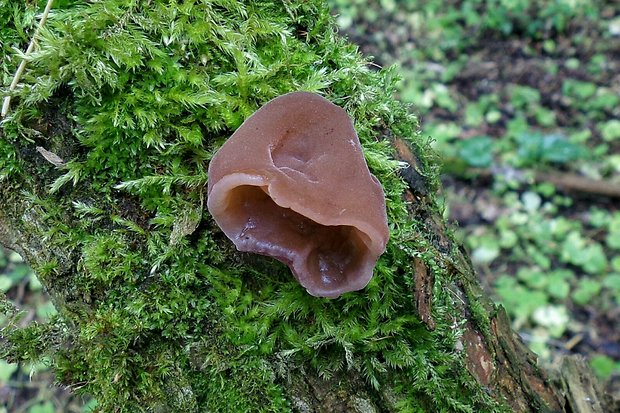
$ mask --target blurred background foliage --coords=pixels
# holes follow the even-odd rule
[[[446,218],[459,224],[457,236],[468,248],[482,281],[497,302],[502,303],[512,317],[514,327],[544,363],[553,363],[560,354],[584,353],[610,393],[620,395],[620,291],[620,5],[612,1],[567,0],[329,0],[341,32],[359,45],[362,52],[373,57],[373,67],[399,66],[399,98],[412,104],[412,110],[420,116],[424,134],[432,137],[444,164]],[[97,403],[72,397],[70,390],[49,386],[54,378],[43,363],[35,366],[0,363],[0,412],[46,413],[91,411]],[[0,250],[0,289],[25,313],[20,322],[43,321],[55,311],[34,275],[16,253]],[[44,4],[32,0],[0,18],[22,28],[22,39],[8,39],[0,33],[4,53],[14,43],[26,44]],[[4,60],[0,65],[3,85],[9,85],[16,61]]]
[[[74,413],[85,413],[91,411],[96,402],[73,397],[68,389],[53,385],[54,377],[46,363],[42,362],[35,365],[26,363],[12,365],[0,359],[0,413],[55,413],[59,412]],[[56,310],[35,275],[18,254],[0,248],[0,291],[8,296],[19,308],[23,312],[19,321],[22,326],[34,321],[45,322]],[[4,324],[3,317],[0,313],[0,325]]]
[[[514,327],[544,363],[552,363],[560,354],[583,353],[611,393],[620,396],[620,90],[620,3],[583,0],[383,0],[372,2],[357,0],[331,0],[340,29],[380,66],[398,65],[401,76],[399,98],[410,103],[422,122],[423,133],[432,137],[443,161],[446,218],[459,224],[457,235],[468,248],[483,283],[496,300],[504,305],[512,317]]]

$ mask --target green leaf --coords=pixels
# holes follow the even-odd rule
[[[594,297],[600,293],[602,287],[600,282],[588,278],[584,278],[579,280],[578,286],[577,290],[574,291],[572,295],[574,302],[580,305],[585,305],[589,303],[592,299]]]
[[[551,135],[547,135],[542,138],[542,159],[552,162],[564,163],[585,157],[587,155],[587,151],[581,146],[575,143],[568,141],[564,136],[553,134]]]
[[[535,192],[531,191],[526,191],[522,194],[521,198],[524,208],[529,212],[535,212],[540,208],[542,201],[541,197]]]
[[[466,105],[464,115],[464,120],[466,124],[474,127],[478,126],[483,122],[484,118],[484,111],[479,103],[470,103]]]
[[[611,358],[605,355],[596,355],[591,358],[590,363],[591,366],[597,376],[602,379],[606,379],[610,377],[613,372],[619,369],[618,364]]]
[[[0,277],[0,291],[5,292],[5,293],[10,290],[13,285],[13,282],[10,277],[6,276],[7,275],[3,275],[1,276]]]
[[[568,69],[575,70],[579,68],[580,63],[579,59],[575,58],[570,58],[565,61],[565,65]]]
[[[486,113],[485,118],[487,122],[492,124],[497,122],[501,120],[502,116],[501,112],[499,110],[493,109]]]
[[[37,316],[42,319],[48,319],[52,316],[58,313],[56,309],[51,301],[48,301],[43,304],[38,306],[37,305],[36,312]]]
[[[562,91],[565,95],[576,98],[582,100],[587,99],[594,95],[597,89],[597,85],[593,83],[589,82],[585,82],[572,79],[566,79],[562,85]]]
[[[30,277],[28,285],[30,290],[33,291],[40,291],[44,288],[38,278],[33,273]]]
[[[545,161],[559,163],[564,163],[585,157],[588,152],[583,146],[568,140],[562,135],[556,134],[543,135],[536,132],[520,133],[516,139],[518,145],[517,156],[521,165],[531,165],[541,161]]]
[[[614,273],[605,277],[603,281],[603,285],[607,288],[615,292],[620,292],[620,274],[616,273]]]
[[[29,410],[28,408],[28,413],[55,413],[55,408],[53,403],[49,401],[46,401],[46,402],[33,405]]]
[[[510,88],[510,101],[515,107],[520,108],[525,108],[529,107],[534,104],[539,104],[541,96],[538,90],[530,87],[519,85],[515,85]]]
[[[517,145],[517,158],[521,165],[527,166],[537,162],[542,158],[542,135],[535,133],[521,133],[516,137]]]
[[[490,166],[492,162],[493,145],[493,141],[490,137],[484,136],[480,136],[472,138],[463,141],[459,141],[458,145],[459,147],[459,157],[463,159],[469,166],[483,168]]]
[[[533,320],[538,324],[544,327],[548,330],[552,337],[560,337],[565,331],[570,319],[566,307],[554,305],[547,305],[536,309],[532,315]]]
[[[556,124],[556,116],[554,111],[540,106],[534,109],[534,115],[538,124],[545,127],[550,127]]]
[[[587,246],[582,252],[583,255],[582,260],[582,266],[585,271],[591,274],[601,274],[606,270],[608,262],[604,251],[601,245],[597,243],[594,243]]]
[[[604,110],[611,111],[620,105],[620,98],[617,94],[610,90],[599,89],[596,96],[592,98],[589,104],[592,109],[602,111]]]
[[[572,263],[578,265],[583,264],[583,258],[580,252],[585,248],[586,244],[585,240],[578,231],[571,231],[566,237],[562,245],[561,258],[564,262]]]
[[[613,119],[601,125],[601,135],[605,141],[610,141],[620,139],[620,120]]]
[[[447,110],[451,112],[455,112],[458,108],[457,101],[450,95],[450,91],[444,84],[438,83],[432,84],[432,90],[434,93],[434,98],[435,102],[438,106]]]
[[[499,256],[500,251],[498,243],[494,240],[487,238],[485,238],[481,244],[476,248],[472,251],[471,258],[474,263],[481,264],[487,264],[491,262]]]
[[[6,383],[10,378],[18,369],[19,368],[18,364],[14,363],[9,363],[1,359],[0,360],[0,383]]]
[[[497,280],[495,286],[495,290],[509,313],[523,321],[529,317],[536,309],[547,304],[548,300],[548,296],[544,292],[528,288],[519,283],[515,277],[507,275],[501,275]]]
[[[527,119],[521,114],[516,114],[515,117],[507,122],[507,130],[506,132],[507,136],[517,140],[518,143],[519,135],[523,134],[528,133],[530,127]]]
[[[499,244],[502,248],[508,249],[513,248],[517,244],[519,240],[519,236],[513,230],[509,229],[501,229],[499,235],[500,235]]]
[[[520,268],[517,273],[517,277],[521,280],[524,281],[527,286],[532,289],[540,289],[544,288],[547,284],[547,275],[535,268]]]
[[[547,291],[551,297],[556,298],[562,300],[568,297],[570,290],[570,286],[569,282],[563,279],[549,280],[547,287]]]
[[[608,230],[609,231],[606,238],[606,242],[609,247],[613,249],[620,250],[620,213],[615,213],[610,223]]]

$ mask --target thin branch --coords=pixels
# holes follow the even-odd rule
[[[550,172],[542,171],[540,172],[535,172],[533,177],[535,182],[539,183],[548,182],[565,192],[571,192],[579,194],[597,196],[615,199],[620,198],[620,184],[611,180],[589,178],[570,172]],[[470,168],[464,173],[457,172],[453,174],[458,177],[468,179],[468,174],[471,173],[469,178],[474,177],[486,179],[490,179],[502,174],[506,175],[508,173],[520,183],[527,182],[526,179],[525,171],[509,168],[502,169],[488,168]]]
[[[34,48],[35,40],[38,36],[41,29],[46,21],[52,6],[53,0],[48,0],[44,11],[40,21],[32,37],[23,59],[20,64],[15,74],[11,84],[9,88],[9,94],[4,97],[1,114],[2,118],[6,117],[9,111],[11,98],[10,93],[14,91],[25,68],[26,64],[26,57],[31,53]]]
[[[620,198],[620,184],[606,180],[599,180],[568,173],[536,173],[536,181],[541,182],[550,182],[556,186],[568,191],[577,192],[611,198]]]

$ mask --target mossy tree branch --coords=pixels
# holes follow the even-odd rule
[[[29,261],[54,300],[59,314],[47,324],[2,330],[2,356],[10,360],[50,358],[60,382],[97,397],[101,411],[341,412],[452,411],[468,412],[533,411],[564,411],[563,397],[536,366],[534,358],[511,330],[504,313],[484,297],[466,257],[452,239],[434,195],[438,189],[437,167],[427,141],[417,134],[417,122],[405,106],[391,98],[396,78],[393,70],[375,71],[354,48],[336,35],[333,21],[323,1],[283,2],[245,1],[174,2],[104,0],[58,9],[41,32],[39,49],[32,53],[14,109],[0,129],[0,242],[17,250]],[[209,159],[226,138],[259,106],[278,95],[295,90],[318,92],[344,108],[354,120],[370,168],[384,186],[392,238],[367,289],[332,300],[311,297],[292,278],[287,268],[274,260],[237,253],[203,208]],[[40,153],[51,154],[65,161],[56,168]]]

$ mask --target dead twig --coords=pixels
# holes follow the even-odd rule
[[[568,172],[546,172],[536,172],[533,177],[534,181],[538,183],[547,182],[551,183],[564,192],[571,192],[585,195],[600,196],[610,198],[620,198],[620,184],[607,180],[602,180],[594,179]],[[524,171],[508,168],[496,169],[492,168],[486,169],[473,168],[467,169],[466,173],[457,174],[458,176],[467,178],[468,174],[477,178],[490,179],[498,175],[507,175],[522,183],[527,181],[526,175]]]
[[[578,192],[588,194],[603,196],[611,198],[620,198],[620,185],[615,183],[603,180],[597,180],[569,173],[540,173],[536,175],[536,180],[539,182],[549,182],[560,188],[569,191]]]
[[[9,87],[9,94],[4,97],[1,114],[2,118],[6,117],[9,111],[11,98],[10,93],[14,91],[25,68],[26,64],[26,57],[31,53],[34,48],[35,43],[41,29],[44,25],[46,21],[52,6],[53,0],[48,0],[40,21],[32,37],[28,47],[22,60],[16,71],[12,81]]]

